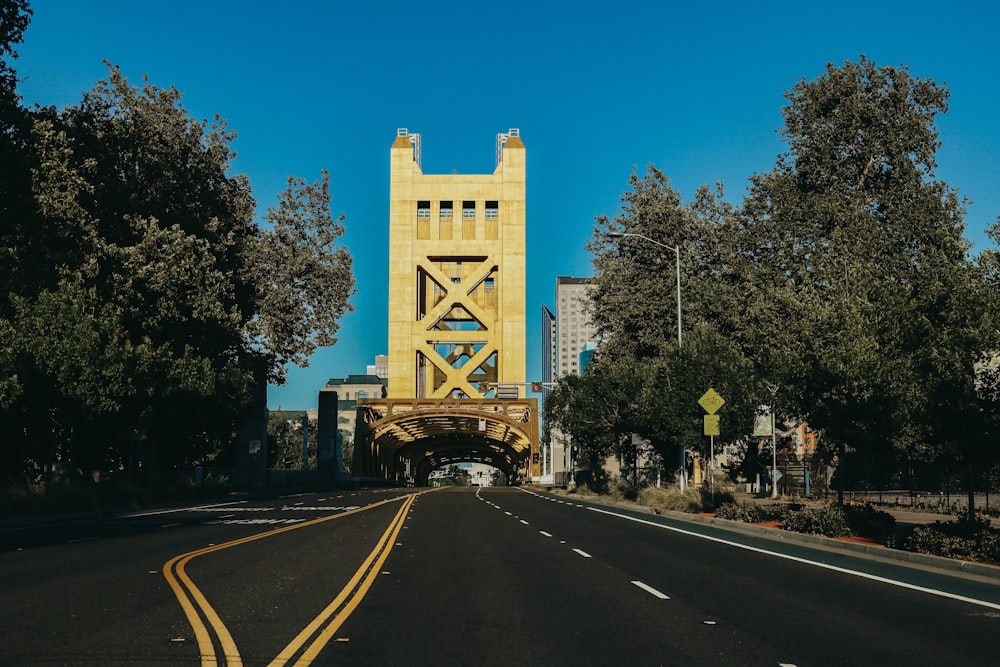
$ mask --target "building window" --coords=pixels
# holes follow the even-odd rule
[[[474,219],[476,214],[475,213],[475,201],[465,200],[467,201],[463,201],[463,219]]]
[[[417,218],[430,218],[430,201],[422,200],[417,202]]]
[[[485,292],[489,293],[494,292],[495,288],[495,278],[487,278],[484,282],[484,288]]]
[[[494,219],[498,218],[498,201],[486,201],[485,208],[485,217],[488,219]]]
[[[440,218],[453,218],[453,201],[440,201]]]

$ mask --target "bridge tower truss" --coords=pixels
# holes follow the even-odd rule
[[[390,189],[389,348],[388,398],[469,399],[495,398],[496,386],[523,382],[525,375],[525,185],[525,149],[517,129],[497,135],[497,162],[493,174],[423,174],[419,136],[401,128],[392,146]]]

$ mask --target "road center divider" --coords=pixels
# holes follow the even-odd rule
[[[375,547],[349,582],[332,603],[298,635],[270,664],[275,667],[286,664],[332,615],[332,620],[319,634],[294,664],[298,667],[310,664],[344,621],[360,603],[392,548],[410,507],[417,496],[430,491],[422,491],[377,502],[367,506],[261,533],[179,555],[169,560],[163,567],[163,575],[177,598],[195,634],[203,667],[216,667],[221,657],[227,667],[242,667],[242,660],[234,640],[216,611],[185,571],[186,565],[196,557],[370,510],[391,503],[403,501],[402,505]]]

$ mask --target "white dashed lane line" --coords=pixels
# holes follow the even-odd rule
[[[577,548],[575,548],[572,550],[581,556],[587,558],[593,557],[589,554]]]
[[[553,537],[553,535],[545,531],[539,531],[540,534],[546,537],[550,537],[549,538]]]
[[[660,599],[666,600],[671,599],[667,595],[646,584],[641,581],[634,580],[630,582],[636,586],[643,590]]]

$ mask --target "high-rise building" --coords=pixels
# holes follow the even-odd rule
[[[555,351],[553,362],[553,373],[554,379],[569,374],[580,374],[580,355],[585,349],[586,343],[596,341],[596,328],[591,322],[588,312],[588,293],[592,279],[566,276],[559,276],[556,283],[555,330],[552,347]]]
[[[555,313],[543,305],[543,373],[547,382],[566,375],[579,374],[596,345],[596,327],[592,324],[588,315],[588,291],[591,285],[591,279],[566,276],[559,276],[556,283],[555,302]],[[552,482],[558,484],[572,484],[572,473],[574,469],[573,452],[569,437],[556,428],[552,428],[548,449],[543,454],[546,459],[546,469],[551,476]]]
[[[546,306],[542,304],[542,379],[543,383],[550,383],[556,378],[556,357],[554,344],[556,339],[556,315]]]
[[[524,146],[516,128],[497,136],[497,162],[493,174],[423,174],[420,164],[421,144],[419,136],[401,128],[391,150],[390,205],[388,398],[493,398],[498,384],[520,394],[516,384],[525,382],[525,219],[526,179]]]

